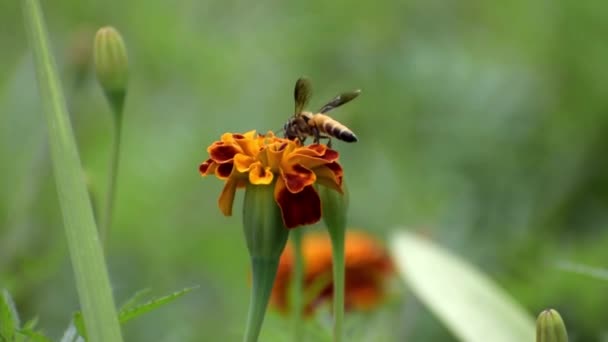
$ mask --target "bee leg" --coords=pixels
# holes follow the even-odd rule
[[[313,143],[318,144],[320,143],[321,136],[319,131],[317,127],[312,127],[311,130],[313,137]]]
[[[332,144],[332,140],[330,136],[319,135],[318,137],[318,141],[319,143],[321,139],[327,139],[327,141],[326,146],[330,148],[331,148]]]

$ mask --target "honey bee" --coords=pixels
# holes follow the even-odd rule
[[[358,140],[356,136],[349,128],[324,113],[326,113],[354,99],[360,94],[360,90],[345,92],[337,96],[319,109],[318,113],[304,111],[304,108],[308,103],[311,97],[312,89],[310,81],[306,78],[301,77],[297,80],[294,91],[295,109],[294,114],[284,126],[285,138],[293,140],[297,138],[303,144],[307,137],[313,137],[313,143],[319,143],[321,139],[327,139],[327,146],[331,148],[331,137],[347,142],[355,142]]]

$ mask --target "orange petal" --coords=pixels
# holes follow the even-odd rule
[[[383,297],[384,291],[382,285],[379,281],[369,278],[367,279],[346,279],[345,298],[345,306],[350,310],[369,310],[379,305]]]
[[[251,166],[255,161],[253,158],[247,155],[239,153],[234,156],[234,164],[238,172],[244,173],[250,170]]]
[[[281,161],[285,152],[285,150],[288,146],[288,143],[276,143],[269,145],[268,144],[265,150],[265,160],[267,164],[270,168],[274,170],[278,170],[281,165]]]
[[[281,170],[281,175],[285,183],[288,190],[293,193],[297,193],[303,190],[307,186],[314,184],[316,177],[315,173],[308,169],[298,164],[292,166],[292,168],[288,170]]]
[[[263,167],[261,163],[257,162],[253,164],[249,173],[249,181],[253,184],[259,185],[262,184],[269,184],[273,181],[274,176],[269,167]]]
[[[223,189],[218,201],[220,209],[225,216],[232,216],[232,211],[233,203],[237,186],[237,181],[234,179],[228,179]]]
[[[260,152],[260,144],[258,140],[247,136],[249,132],[242,136],[242,138],[235,139],[236,142],[242,150],[244,154],[254,157]]]
[[[315,223],[319,221],[321,217],[321,204],[320,199],[316,191],[312,186],[308,186],[298,193],[291,193],[287,188],[282,177],[278,177],[274,192],[275,200],[280,207],[284,225],[288,228],[294,228],[301,225],[307,225]]]

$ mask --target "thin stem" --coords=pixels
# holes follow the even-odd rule
[[[253,281],[245,334],[243,342],[257,342],[264,319],[267,306],[273,286],[278,266],[278,259],[262,258],[257,258],[253,257],[251,262],[252,264]]]
[[[334,317],[334,342],[340,342],[344,340],[343,321],[344,323],[344,298],[345,276],[344,245],[344,230],[341,231],[342,237],[333,237],[332,240],[333,265],[334,299],[333,303]]]
[[[293,305],[292,309],[293,325],[294,341],[298,342],[303,340],[302,326],[303,298],[304,266],[302,244],[303,226],[302,228],[295,229],[291,232],[294,250],[294,274],[292,291]]]
[[[60,206],[78,293],[88,335],[88,342],[122,342],[122,337],[110,285],[109,278],[88,194],[72,128],[69,119],[53,56],[50,52],[49,43],[41,9],[37,0],[22,0],[28,37],[33,53],[39,89],[47,122],[49,143]]]
[[[111,228],[115,193],[119,161],[120,154],[121,132],[121,121],[119,117],[115,116],[114,121],[115,123],[114,138],[112,142],[112,149],[110,158],[110,162],[107,189],[106,193],[105,204],[100,223],[100,233],[102,244],[107,245]]]

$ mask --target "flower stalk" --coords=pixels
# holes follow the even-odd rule
[[[302,242],[303,229],[296,229],[291,232],[294,252],[294,273],[292,291],[293,291],[292,295],[293,303],[292,309],[293,325],[294,341],[298,342],[303,340],[302,329],[303,295],[304,269],[304,260]]]
[[[251,262],[253,277],[251,296],[244,339],[245,342],[254,342],[258,339],[264,319],[266,310],[272,290],[281,254],[287,242],[289,232],[283,225],[280,209],[274,201],[273,186],[248,184],[246,187],[243,208],[243,228]]]
[[[324,186],[320,186],[319,192],[322,200],[323,218],[330,236],[332,247],[334,294],[333,310],[334,312],[334,342],[340,342],[344,340],[344,311],[345,307],[344,303],[345,289],[345,237],[347,220],[346,215],[348,207],[348,195],[346,187],[342,182],[342,194],[333,189],[328,188]]]

